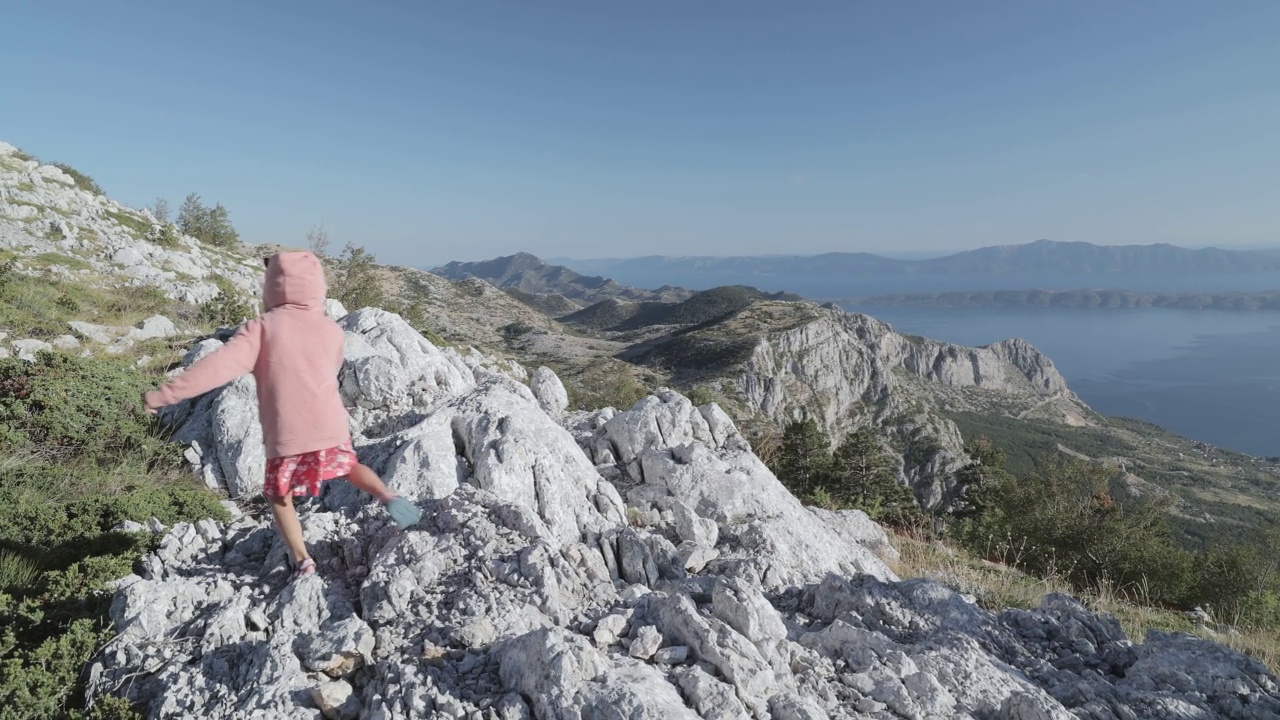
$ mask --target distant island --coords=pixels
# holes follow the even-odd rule
[[[1066,291],[1038,290],[1000,291],[968,291],[937,293],[906,293],[863,298],[844,298],[834,301],[843,306],[863,308],[886,307],[951,308],[1018,308],[1115,309],[1154,308],[1249,311],[1280,311],[1280,291],[1256,293],[1144,293],[1120,290],[1072,290]]]

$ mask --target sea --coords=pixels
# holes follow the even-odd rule
[[[849,306],[846,310],[864,312],[886,322],[899,331],[976,347],[1008,338],[1021,337],[1048,355],[1079,397],[1100,413],[1138,418],[1155,423],[1186,437],[1262,457],[1280,456],[1280,312],[1183,311],[1175,309],[1015,309],[993,308],[949,309]]]
[[[903,332],[976,347],[1012,337],[1024,338],[1048,355],[1079,397],[1100,413],[1145,419],[1191,439],[1263,457],[1280,456],[1280,312],[1159,309],[960,308],[919,308],[866,305],[854,299],[839,301],[846,310],[869,313]],[[1122,289],[1143,292],[1256,292],[1280,289],[1280,274],[1262,273],[1237,275],[1167,275],[998,277],[878,278],[876,293],[941,292],[952,290],[1039,289]],[[809,297],[859,295],[857,285],[808,287]]]

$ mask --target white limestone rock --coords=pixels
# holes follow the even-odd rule
[[[559,418],[568,406],[569,401],[567,392],[563,384],[557,375],[547,367],[543,366],[538,368],[534,373],[530,385],[532,391],[540,406],[550,415],[555,418]]]

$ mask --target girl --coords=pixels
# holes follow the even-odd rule
[[[164,386],[145,395],[144,402],[150,415],[162,407],[201,395],[250,372],[255,376],[264,443],[268,460],[263,494],[270,500],[276,526],[291,552],[296,577],[315,573],[315,563],[308,555],[292,500],[293,496],[317,496],[323,481],[344,476],[357,487],[377,498],[402,529],[417,523],[421,511],[388,489],[376,474],[358,462],[352,447],[347,414],[338,390],[337,377],[343,362],[344,336],[340,327],[324,315],[326,288],[323,267],[311,252],[286,252],[267,257],[264,300],[267,312],[243,325],[231,340]]]

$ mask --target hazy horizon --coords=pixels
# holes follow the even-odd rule
[[[232,2],[200,7],[147,0],[124,5],[81,2],[19,3],[8,9],[0,60],[11,69],[0,108],[0,138],[47,160],[67,162],[95,178],[113,198],[142,207],[161,195],[176,207],[190,190],[226,206],[245,241],[299,244],[310,226],[325,224],[336,244],[362,243],[386,262],[417,265],[435,258],[474,260],[527,251],[546,257],[593,258],[649,254],[711,256],[845,252],[934,254],[1048,238],[1106,244],[1213,245],[1226,248],[1274,244],[1280,221],[1279,91],[1271,75],[1280,61],[1280,3],[1249,0],[1225,4],[1178,0],[1157,4],[1086,2],[1052,5],[1014,2],[900,4],[654,3],[633,6],[503,2],[483,4]]]

